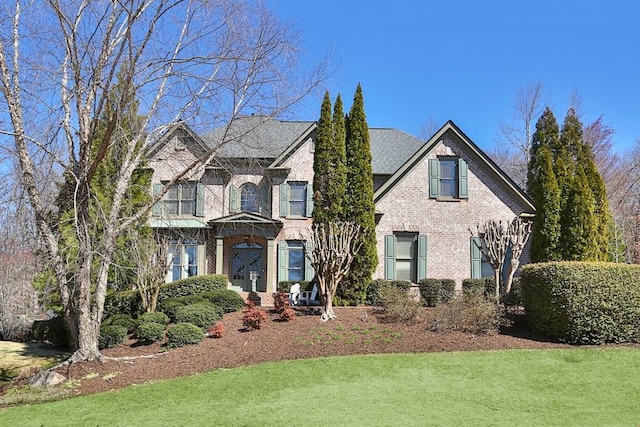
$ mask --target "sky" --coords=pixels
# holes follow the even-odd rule
[[[540,0],[536,1],[508,0],[460,0],[456,1],[406,0],[324,0],[312,2],[297,0],[271,0],[277,15],[294,26],[300,32],[304,61],[310,64],[330,53],[335,72],[324,84],[333,101],[340,92],[348,112],[358,82],[362,85],[368,126],[396,128],[420,137],[423,127],[434,121],[438,128],[451,119],[481,148],[490,151],[500,137],[500,123],[512,121],[516,93],[526,85],[538,81],[543,84],[548,104],[561,125],[574,92],[580,97],[583,122],[588,123],[602,115],[605,123],[617,131],[613,138],[615,150],[622,153],[633,148],[640,134],[640,3],[636,0]],[[305,101],[295,113],[295,119],[314,120],[319,116],[322,93],[317,93]]]

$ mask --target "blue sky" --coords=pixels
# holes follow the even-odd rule
[[[500,122],[511,119],[516,92],[527,83],[541,81],[545,87],[549,103],[560,124],[564,118],[572,93],[577,91],[582,102],[583,118],[586,123],[604,114],[604,122],[615,129],[614,147],[621,152],[633,147],[640,134],[640,3],[634,0],[610,1],[577,0],[533,1],[499,0],[420,1],[396,0],[344,1],[330,0],[311,2],[296,0],[273,0],[274,9],[280,18],[292,22],[300,32],[307,60],[314,61],[331,51],[336,71],[326,85],[333,99],[339,91],[348,109],[358,82],[362,84],[369,127],[395,127],[418,137],[425,123],[435,121],[439,126],[451,119],[473,140],[484,149],[490,149],[499,135]],[[321,95],[313,95],[295,114],[298,119],[315,119],[319,112]]]

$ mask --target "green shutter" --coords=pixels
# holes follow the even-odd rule
[[[395,244],[396,240],[395,235],[385,235],[385,280],[395,280]]]
[[[152,216],[160,216],[162,212],[162,203],[163,202],[159,201],[153,206],[152,211]],[[153,185],[153,197],[154,197],[162,190],[163,186],[163,184],[159,183],[157,183]]]
[[[284,281],[288,281],[288,274],[287,243],[285,242],[278,242],[278,282]]]
[[[284,217],[288,216],[289,206],[289,185],[286,183],[284,183],[279,185],[279,213],[280,217]]]
[[[306,186],[306,214],[307,218],[312,216],[313,208],[314,204],[313,203],[313,185],[309,182]]]
[[[468,199],[468,166],[465,160],[459,157],[458,162],[458,184],[459,198],[464,199]]]
[[[417,278],[418,282],[423,279],[427,277],[427,235],[418,235],[418,248],[417,271]]]
[[[440,192],[439,186],[440,182],[440,175],[439,159],[429,159],[428,167],[429,171],[429,198],[434,199],[438,199]]]
[[[266,183],[262,183],[258,188],[259,196],[259,205],[260,213],[264,216],[270,216],[271,209],[269,201],[269,188]]]
[[[306,240],[305,245],[305,250],[306,254],[305,259],[305,281],[310,281],[313,279],[314,275],[314,271],[310,258],[313,247],[312,242]]]
[[[204,217],[204,206],[205,188],[204,184],[200,182],[199,181],[196,185],[196,216],[200,217]]]
[[[229,209],[230,213],[236,213],[240,211],[240,192],[237,186],[230,185],[229,190]]]
[[[478,237],[472,237],[470,242],[471,252],[471,277],[475,279],[480,279],[482,275],[482,253],[480,249],[481,243],[481,239]]]

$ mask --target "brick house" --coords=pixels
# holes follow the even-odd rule
[[[313,272],[305,258],[305,231],[311,223],[315,122],[281,121],[256,115],[237,120],[233,125],[199,136],[183,124],[174,125],[156,145],[151,157],[154,192],[158,192],[180,167],[195,160],[224,140],[213,161],[209,162],[201,173],[172,187],[153,209],[150,226],[172,238],[174,254],[167,281],[202,274],[224,274],[229,277],[230,287],[244,295],[255,291],[267,305],[280,280],[311,280]],[[471,238],[468,227],[491,219],[509,221],[516,215],[531,216],[534,211],[531,199],[450,120],[426,142],[395,129],[370,129],[370,135],[375,194],[377,247],[379,262],[373,278],[406,279],[415,283],[425,277],[454,279],[460,285],[464,278],[492,276]],[[528,262],[528,253],[524,252],[522,263]]]

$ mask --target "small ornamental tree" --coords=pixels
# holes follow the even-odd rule
[[[505,293],[509,293],[514,276],[520,262],[520,257],[531,233],[531,223],[522,221],[519,217],[515,217],[511,222],[505,224],[501,221],[490,220],[481,225],[477,224],[475,228],[475,232],[470,228],[469,230],[472,236],[480,238],[481,244],[479,248],[491,265],[494,272],[495,288],[495,296],[500,297],[500,289],[504,289]],[[507,279],[505,283],[502,273],[505,263],[506,253],[511,248],[511,259],[507,271]]]
[[[362,230],[359,224],[346,222],[333,222],[325,224],[314,224],[309,232],[308,241],[312,242],[312,250],[307,254],[316,273],[316,278],[318,282],[322,307],[321,321],[333,320],[337,317],[333,310],[333,298],[336,292],[338,285],[349,271],[355,255],[361,247],[362,242],[359,238]]]

